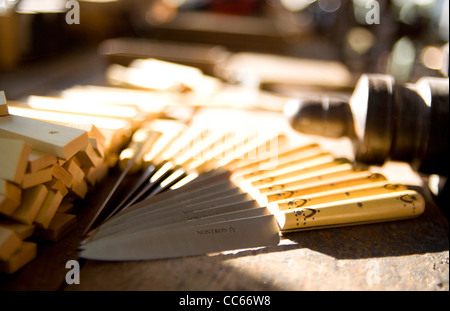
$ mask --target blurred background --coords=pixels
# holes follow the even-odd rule
[[[68,63],[77,64],[71,71],[64,70],[66,80],[85,78],[80,68],[86,68],[85,75],[93,77],[103,62],[113,62],[125,64],[134,58],[154,57],[199,66],[205,73],[229,79],[244,79],[240,77],[225,76],[223,64],[234,53],[243,52],[267,53],[301,59],[339,62],[354,77],[367,72],[393,74],[398,81],[415,81],[420,76],[441,75],[443,70],[448,72],[448,47],[446,52],[444,46],[448,40],[448,0],[394,0],[388,1],[344,0],[110,0],[0,0],[0,88],[6,91],[8,98],[17,99],[31,92],[31,85],[37,85],[33,92],[42,92],[39,82],[52,72],[51,68],[66,67],[60,63],[65,56]],[[298,91],[304,83],[284,83],[279,82],[272,90],[283,92]],[[47,74],[21,75],[22,83],[15,80],[19,72],[29,71],[32,66],[48,67]],[[52,86],[56,89],[61,82],[60,74]],[[339,84],[353,86],[354,79]],[[259,62],[260,66],[271,67],[270,63]],[[288,88],[293,84],[298,88]]]

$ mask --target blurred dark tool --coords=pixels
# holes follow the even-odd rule
[[[354,141],[355,157],[357,161],[378,165],[382,164],[388,159],[409,162],[413,168],[422,173],[448,175],[449,167],[448,159],[449,155],[448,134],[449,116],[448,95],[449,87],[447,78],[429,77],[423,77],[414,84],[408,84],[396,85],[394,79],[388,75],[378,75],[374,74],[361,76],[349,101],[324,96],[300,99],[290,102],[286,107],[285,112],[293,127],[298,131],[330,137],[348,136]]]
[[[366,164],[381,165],[387,160],[408,162],[415,171],[425,174],[435,174],[443,177],[445,184],[449,171],[449,79],[442,77],[423,77],[415,83],[396,84],[393,76],[372,74],[361,76],[349,101],[337,98],[330,98],[326,96],[311,98],[302,98],[288,103],[285,108],[285,113],[294,129],[304,133],[319,135],[336,138],[346,136],[352,140],[354,147],[355,160]]]

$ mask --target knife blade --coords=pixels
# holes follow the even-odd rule
[[[185,218],[181,217],[175,218],[168,221],[152,224],[154,225],[148,226],[134,227],[132,226],[125,230],[112,233],[97,237],[96,239],[93,239],[88,243],[83,245],[79,248],[83,248],[89,247],[89,243],[102,239],[114,239],[120,236],[146,230],[149,234],[154,231],[165,231],[173,229],[178,229],[182,227],[186,227],[195,226],[225,221],[229,221],[243,218],[247,218],[265,215],[271,215],[270,211],[265,207],[255,207],[241,206],[240,209],[230,209],[226,212],[222,212],[217,214],[213,212],[209,214],[202,211],[194,217]]]
[[[273,215],[261,216],[207,224],[197,226],[183,227],[166,231],[140,231],[136,233],[121,236],[116,239],[91,241],[80,254],[81,258],[94,260],[117,261],[149,260],[154,259],[171,258],[200,255],[230,250],[245,249],[259,247],[275,246],[279,244],[280,239],[278,223]]]
[[[239,193],[240,190],[227,180],[225,181],[221,181],[201,187],[190,192],[184,192],[183,187],[170,193],[163,193],[146,200],[142,201],[111,217],[105,225],[108,226],[114,225],[118,223],[126,221],[130,218],[137,217],[141,217],[144,213],[156,211],[175,204],[182,205],[192,204],[195,202],[207,201],[208,199],[213,197],[218,198],[226,194],[235,193]],[[164,194],[170,194],[167,196]]]
[[[109,235],[120,234],[132,231],[136,231],[148,228],[161,226],[172,223],[178,223],[188,221],[197,218],[204,218],[236,211],[260,207],[255,200],[247,200],[242,202],[222,203],[224,204],[216,203],[206,207],[203,203],[200,205],[188,205],[182,208],[177,208],[176,211],[170,210],[165,210],[161,212],[148,214],[138,218],[132,219],[115,226],[106,227],[100,226],[99,231],[93,236],[93,240],[99,239]]]

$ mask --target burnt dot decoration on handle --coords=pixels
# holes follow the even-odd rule
[[[400,188],[400,185],[398,184],[388,184],[384,185],[384,189],[385,188],[389,190],[394,190],[394,191]]]
[[[293,202],[297,208],[304,206],[307,202],[307,200],[305,199],[295,199],[297,200],[293,200]]]
[[[359,207],[363,207],[363,203],[362,202],[358,202],[357,205]]]
[[[402,201],[407,203],[411,203],[415,202],[417,198],[413,195],[407,195],[409,194],[405,195],[404,195],[400,197],[400,201],[401,199]]]

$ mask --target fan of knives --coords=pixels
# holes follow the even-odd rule
[[[155,119],[134,133],[130,146],[121,152],[122,173],[89,227],[86,239],[80,247],[82,258],[98,260],[144,260],[199,255],[224,251],[259,247],[278,246],[283,234],[295,231],[393,220],[416,217],[424,211],[424,201],[420,194],[403,185],[392,184],[382,175],[355,164],[344,158],[337,158],[322,149],[318,144],[292,140],[274,116],[245,113],[241,115],[214,109],[205,109],[188,124],[173,120]]]

